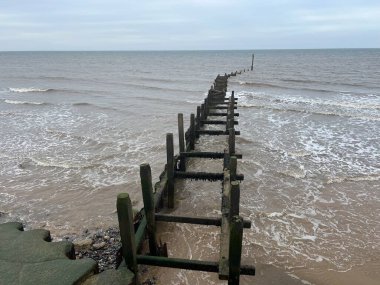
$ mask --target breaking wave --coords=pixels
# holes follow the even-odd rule
[[[10,100],[7,99],[3,101],[8,104],[23,105],[49,105],[49,103],[41,102],[32,102],[26,101]]]
[[[21,93],[38,92],[48,92],[57,91],[54,89],[44,89],[31,87],[29,88],[9,88],[9,92],[17,93]]]

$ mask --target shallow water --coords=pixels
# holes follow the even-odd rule
[[[0,212],[0,221],[19,220],[31,228],[42,227],[50,229],[55,237],[88,229],[116,225],[115,199],[118,192],[128,191],[137,209],[142,207],[138,173],[139,163],[150,162],[155,181],[165,162],[165,132],[177,132],[176,113],[183,112],[187,127],[190,113],[199,105],[217,74],[250,67],[250,51],[209,51],[205,52],[30,52],[0,53]],[[380,179],[380,50],[291,50],[287,51],[256,51],[254,71],[229,79],[229,91],[234,90],[239,100],[239,129],[242,135],[237,138],[237,152],[244,154],[238,168],[246,177],[242,184],[241,213],[252,220],[252,229],[245,231],[243,260],[247,263],[273,264],[317,284],[310,274],[301,274],[298,270],[346,271],[364,264],[370,267],[380,263],[380,223],[379,219]],[[176,256],[209,259],[217,257],[218,231],[182,225],[165,225],[161,238],[169,243],[169,251]],[[186,181],[186,188],[177,194],[180,213],[192,213],[195,206],[201,215],[218,215],[220,184],[214,183],[207,187]],[[193,275],[184,271],[174,271],[170,284],[219,284],[214,274]],[[223,138],[201,138],[198,149],[222,151],[226,144]],[[213,169],[220,167],[215,161],[193,162],[191,167]],[[244,279],[246,285],[255,279]]]

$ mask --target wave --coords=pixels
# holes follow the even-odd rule
[[[25,105],[50,105],[49,103],[43,102],[32,102],[26,101],[10,100],[7,99],[3,101],[8,104],[13,104],[20,105],[18,104]]]
[[[17,93],[21,93],[38,92],[48,92],[57,91],[54,89],[44,89],[31,87],[29,88],[9,88],[9,92]]]
[[[239,81],[239,84],[253,87],[262,88],[273,88],[289,90],[296,90],[311,91],[325,93],[332,93],[336,91],[334,90],[325,89],[313,88],[298,87],[292,86],[287,86],[279,84],[261,83],[257,83],[249,82]]]
[[[72,103],[73,106],[95,106],[95,105],[90,103],[84,102],[79,102],[77,103]]]
[[[372,175],[367,175],[352,177],[346,177],[336,178],[332,178],[327,181],[327,184],[340,183],[348,181],[354,182],[367,181],[376,181],[380,180],[380,174],[374,174]]]
[[[337,113],[324,111],[310,110],[304,110],[289,108],[282,108],[278,107],[278,108],[274,107],[257,105],[253,104],[245,104],[245,106],[239,105],[242,107],[253,108],[270,110],[278,112],[291,112],[307,114],[321,115],[328,116],[332,116],[343,117],[352,118],[369,121],[380,121],[380,117],[374,116],[365,116],[361,115]]]

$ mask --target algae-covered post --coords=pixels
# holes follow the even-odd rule
[[[193,150],[194,150],[195,146],[196,133],[195,126],[195,116],[192,112],[191,114],[190,119],[190,149]]]
[[[122,245],[122,255],[128,268],[134,273],[136,274],[137,272],[136,248],[135,241],[135,233],[133,223],[133,214],[131,201],[128,193],[120,193],[117,197],[117,209],[119,225],[121,241]]]
[[[178,126],[179,144],[179,149],[180,159],[179,170],[181,171],[185,171],[186,169],[186,158],[181,154],[185,152],[185,145],[184,128],[183,115],[184,114],[180,113],[178,115]]]
[[[158,249],[157,242],[156,234],[155,215],[154,196],[153,192],[152,183],[151,169],[149,164],[140,164],[140,174],[142,190],[144,206],[145,215],[147,220],[147,233],[149,241],[149,247],[151,255],[157,255],[157,247]]]
[[[232,181],[232,174],[231,176],[231,181],[230,200],[230,220],[232,220],[232,217],[235,216],[239,215],[239,211],[240,195],[240,183],[237,181]]]
[[[229,128],[228,132],[229,134],[228,142],[229,146],[229,154],[231,155],[235,154],[235,129],[233,128]]]
[[[200,106],[197,106],[197,110],[196,123],[196,131],[199,131],[201,126],[201,110]],[[199,133],[196,133],[196,138],[199,138]]]
[[[228,285],[238,285],[240,276],[241,266],[242,239],[243,235],[243,219],[239,216],[234,216],[231,221],[229,247],[229,272]]]
[[[173,134],[171,133],[167,133],[166,138],[167,158],[167,183],[168,203],[168,208],[174,208],[174,153]]]

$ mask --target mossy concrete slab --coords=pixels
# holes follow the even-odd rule
[[[46,230],[33,230],[24,232],[22,224],[18,223],[8,223],[0,225],[0,285],[5,284],[9,285],[18,284],[22,285],[37,284],[79,284],[93,274],[97,272],[97,263],[91,259],[75,260],[74,249],[72,243],[68,242],[51,242],[50,233]]]

